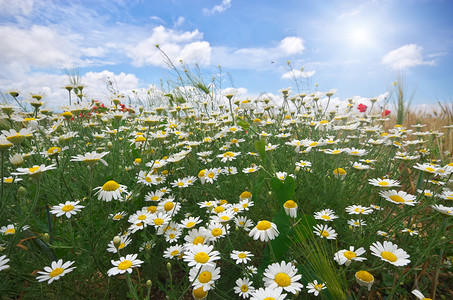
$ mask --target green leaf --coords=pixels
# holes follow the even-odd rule
[[[263,138],[258,141],[259,140],[255,140],[254,143],[256,149],[259,154],[261,159],[264,162],[262,163],[266,163],[265,143],[265,141]]]
[[[205,85],[202,83],[200,82],[196,84],[196,87],[204,92],[205,94],[209,94],[210,92],[209,88]]]
[[[248,130],[248,129],[250,126],[250,124],[239,118],[237,120],[237,124],[243,128],[244,130]]]
[[[279,235],[273,240],[271,242],[272,247],[276,260],[280,260],[283,259],[289,249],[291,242],[292,232],[290,231],[291,225],[289,216],[287,216],[283,208],[274,216],[273,221],[276,224],[279,231]]]
[[[276,196],[280,204],[281,205],[282,205],[288,200],[292,200],[294,196],[295,192],[295,183],[294,178],[290,177],[292,176],[287,176],[285,180],[283,182],[279,179],[275,177],[274,176],[271,180],[271,185],[272,189]]]

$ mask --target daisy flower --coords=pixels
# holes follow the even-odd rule
[[[182,232],[180,231],[183,229],[178,228],[178,231],[169,230],[165,231],[165,238],[166,242],[172,243],[177,242]],[[161,226],[160,228],[162,228]]]
[[[98,195],[98,200],[102,200],[108,202],[109,202],[113,199],[115,200],[119,200],[122,196],[123,193],[127,193],[127,188],[125,185],[121,185],[116,182],[112,180],[108,180],[103,186],[94,188],[93,190],[97,190],[97,192],[93,195]]]
[[[275,239],[279,234],[278,228],[277,227],[274,223],[264,220],[258,222],[256,226],[250,231],[249,236],[256,240],[260,239],[263,242],[267,242],[267,241]]]
[[[208,232],[209,240],[212,241],[216,241],[223,237],[228,233],[229,229],[229,225],[227,224],[223,224],[219,222],[211,222],[208,227]]]
[[[431,205],[432,208],[442,214],[446,216],[453,216],[453,207],[448,207],[441,205]]]
[[[63,204],[59,204],[55,206],[52,207],[50,211],[51,213],[56,215],[56,217],[61,217],[59,216],[65,215],[69,219],[72,215],[76,215],[81,209],[85,207],[85,206],[80,205],[76,205],[81,202],[79,201],[67,201]]]
[[[45,171],[56,169],[56,164],[51,164],[53,165],[46,166],[43,164],[41,165],[34,165],[33,167],[29,168],[17,168],[17,172],[11,173],[11,175],[29,175],[34,179],[39,179]]]
[[[354,227],[358,227],[365,226],[366,224],[366,222],[362,220],[356,220],[352,219],[347,221],[347,224]]]
[[[158,228],[164,226],[170,222],[171,218],[170,216],[166,214],[161,212],[157,212],[157,213],[151,215],[149,222],[150,225],[154,225],[155,228]]]
[[[286,294],[282,294],[283,290],[283,289],[279,287],[277,288],[266,287],[265,289],[261,288],[260,288],[252,293],[251,294],[251,300],[261,300],[270,299],[281,300],[285,299],[287,295]]]
[[[203,244],[207,241],[209,233],[205,227],[201,227],[199,228],[190,230],[186,236],[184,238],[186,244],[190,245],[194,245]]]
[[[369,292],[374,282],[374,276],[368,272],[363,270],[362,270],[355,273],[356,281],[360,286],[366,286],[368,290]]]
[[[375,179],[370,179],[368,180],[369,184],[380,187],[386,187],[384,188],[395,187],[399,187],[400,185],[400,183],[398,181],[389,179],[382,179],[379,178]]]
[[[247,251],[241,251],[233,250],[230,256],[234,261],[235,259],[236,264],[238,264],[242,263],[246,264],[252,259],[250,258],[254,256],[251,252]]]
[[[298,206],[297,203],[292,200],[287,200],[283,205],[285,212],[287,215],[293,218],[296,218],[297,216],[297,210]]]
[[[177,245],[179,244],[172,246],[171,246],[166,249],[163,254],[163,256],[164,258],[173,259],[173,258],[181,256],[183,254],[184,248],[182,245]]]
[[[162,200],[162,196],[163,198],[165,195],[165,193],[161,191],[153,191],[155,192],[150,192],[145,195],[145,201],[157,201],[155,202]]]
[[[373,209],[359,205],[353,205],[345,208],[346,212],[350,214],[360,214],[367,215],[373,212]]]
[[[254,206],[254,202],[251,199],[251,195],[250,193],[250,198],[248,198],[240,200],[239,204],[244,210],[248,211],[251,206]],[[244,194],[243,192],[241,195],[241,199],[242,198],[242,194]]]
[[[417,230],[412,230],[408,228],[406,228],[402,230],[402,232],[406,232],[410,234],[411,236],[416,235],[420,234],[419,233]]]
[[[311,283],[308,283],[307,285],[308,293],[314,293],[314,296],[318,296],[320,292],[324,289],[326,289],[326,284],[324,283],[320,283],[318,284],[317,280],[315,280]]]
[[[221,158],[221,162],[225,163],[225,162],[234,160],[239,154],[240,156],[240,152],[233,152],[229,151],[224,153],[216,156],[219,158]]]
[[[348,250],[341,250],[339,251],[334,254],[334,259],[339,265],[343,265],[344,263],[347,267],[348,266],[350,265],[352,261],[362,261],[366,260],[366,258],[358,257],[361,255],[365,253],[366,252],[363,247],[360,248],[356,250],[354,250],[354,246],[350,246]]]
[[[297,274],[297,268],[293,264],[283,261],[280,263],[275,263],[269,266],[264,272],[264,278],[263,278],[265,286],[274,289],[279,287],[286,291],[291,293],[296,294],[303,288],[302,284],[298,282],[302,276],[299,274]]]
[[[397,204],[406,204],[412,206],[419,202],[414,201],[416,198],[416,196],[407,193],[403,191],[390,190],[388,191],[381,191],[380,194],[384,199],[390,202]]]
[[[42,275],[36,277],[36,279],[40,282],[44,281],[48,281],[48,284],[52,283],[55,280],[57,280],[61,278],[61,277],[75,269],[77,267],[70,267],[74,262],[75,261],[70,261],[63,263],[63,262],[62,258],[60,260],[52,262],[50,267],[44,267],[44,271],[38,271],[37,273]]]
[[[0,232],[4,235],[12,235],[16,233],[16,229],[14,224],[10,224],[6,226],[3,226],[0,228]]]
[[[251,220],[244,216],[237,216],[234,221],[235,221],[235,225],[239,227],[239,228],[243,228],[246,231],[250,231],[250,228],[254,226]]]
[[[249,279],[245,277],[244,278],[240,278],[235,281],[236,285],[234,288],[234,292],[240,296],[241,297],[245,299],[249,298],[251,294],[255,291],[255,288],[252,286],[253,282]]]
[[[117,221],[118,221],[125,217],[126,215],[127,217],[127,213],[123,211],[121,212],[119,212],[114,214],[110,214],[109,216],[112,220]]]
[[[216,280],[220,279],[220,268],[215,266],[209,266],[205,265],[200,268],[194,268],[190,269],[189,275],[189,279],[192,283],[192,286],[196,289],[202,287],[203,291],[207,291],[212,288]]]
[[[379,235],[387,238],[389,234],[387,232],[381,231],[379,231],[381,230],[377,231],[377,235]]]
[[[128,236],[130,235],[121,235],[120,238],[120,243],[118,246],[118,248],[114,246],[113,240],[109,242],[111,243],[108,244],[107,252],[117,253],[119,249],[120,250],[124,248],[131,243],[132,239]]]
[[[189,217],[185,219],[181,221],[182,222],[178,225],[182,228],[187,228],[189,229],[193,227],[197,224],[201,223],[203,221],[199,218],[201,217]]]
[[[220,252],[213,250],[214,246],[202,245],[197,245],[189,246],[184,254],[183,260],[187,262],[189,267],[193,267],[198,268],[204,266],[215,266],[214,261],[219,260],[220,258]]]
[[[7,256],[5,255],[1,256],[0,257],[0,271],[4,270],[9,268],[10,266],[6,264],[11,260],[5,257]]]
[[[376,256],[381,258],[381,260],[386,261],[396,266],[404,266],[410,263],[409,256],[404,250],[400,248],[395,244],[388,241],[384,241],[384,243],[377,242],[373,243],[370,247],[372,254]]]
[[[436,173],[436,172],[438,169],[438,167],[436,167],[429,163],[426,163],[422,164],[416,163],[415,167],[414,165],[413,167],[422,171],[429,173]]]
[[[372,168],[368,165],[356,162],[352,162],[352,167],[357,170],[366,170]]]
[[[260,169],[259,166],[253,165],[250,167],[244,168],[242,171],[242,172],[247,174],[248,173],[252,173],[256,172]]]
[[[324,209],[314,214],[314,218],[319,220],[326,221],[332,221],[337,218],[339,217],[337,216],[336,216],[334,211],[330,209]]]
[[[111,262],[114,267],[108,270],[108,273],[107,271],[108,276],[114,276],[118,274],[123,274],[127,272],[131,274],[133,270],[132,268],[139,267],[140,267],[143,262],[142,260],[136,259],[138,255],[136,254],[129,254],[125,256],[127,257],[121,257],[119,261],[117,261],[111,260]]]
[[[108,166],[108,163],[102,158],[106,155],[110,153],[108,152],[97,153],[96,151],[92,151],[92,152],[85,153],[84,155],[79,155],[73,156],[71,157],[71,161],[78,161],[85,162],[87,165],[92,166],[96,164],[100,161],[102,163],[106,166]]]
[[[314,227],[315,230],[313,232],[321,238],[331,239],[335,239],[337,238],[337,234],[334,229],[326,225],[319,225],[319,224],[315,226]]]

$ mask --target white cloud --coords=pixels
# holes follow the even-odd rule
[[[279,42],[276,46],[267,48],[263,47],[257,48],[241,48],[237,49],[225,47],[213,47],[213,60],[217,63],[224,67],[243,69],[250,69],[261,70],[270,68],[272,66],[272,62],[282,59],[288,59],[289,55],[301,54],[304,49],[302,39],[298,37],[286,37]]]
[[[57,33],[54,29],[47,27],[34,25],[29,29],[22,29],[9,26],[0,26],[0,53],[3,53],[0,57],[0,63],[7,65],[15,62],[19,62],[36,67],[55,67],[60,66],[65,63],[73,63],[76,55],[76,48],[69,37],[63,36]]]
[[[162,53],[156,48],[156,44],[174,63],[182,59],[186,63],[197,63],[201,65],[207,65],[210,63],[211,53],[211,48],[209,43],[205,41],[201,41],[204,35],[197,30],[192,31],[180,32],[171,29],[167,29],[161,25],[153,29],[153,32],[150,37],[129,48],[127,55],[133,60],[133,64],[137,66],[149,65],[166,66]]]
[[[315,70],[310,71],[292,70],[290,71],[285,73],[280,77],[283,79],[303,78],[309,78],[313,76],[316,72]]]
[[[423,48],[416,44],[406,44],[406,45],[391,51],[385,55],[382,59],[382,63],[386,65],[392,69],[397,70],[405,69],[421,65],[433,65],[437,62],[434,60],[424,60],[422,53]]]
[[[184,23],[185,19],[184,17],[180,16],[174,23],[174,27],[178,27],[182,25]]]
[[[210,9],[206,8],[203,9],[203,13],[207,15],[211,15],[217,13],[221,13],[231,7],[231,0],[222,0],[221,4],[217,5]]]
[[[34,3],[36,1],[32,0],[22,0],[18,1],[6,0],[0,0],[0,15],[4,15],[11,16],[20,14],[23,15],[28,15],[32,12]]]
[[[279,47],[284,53],[289,55],[302,53],[305,48],[303,44],[303,42],[301,38],[297,37],[287,37],[282,40],[281,41]]]
[[[0,85],[3,91],[10,89],[19,90],[21,93],[19,99],[28,100],[28,95],[32,93],[40,93],[44,94],[43,100],[50,109],[58,110],[63,106],[68,104],[68,93],[63,87],[68,84],[68,79],[67,75],[37,73],[29,75],[24,75],[20,80],[12,81],[0,79]],[[88,99],[96,99],[107,102],[109,94],[107,87],[107,82],[110,78],[122,93],[133,89],[137,89],[139,82],[138,78],[133,74],[127,74],[122,72],[118,74],[105,70],[101,72],[89,72],[81,76],[81,83],[86,85],[84,92]]]

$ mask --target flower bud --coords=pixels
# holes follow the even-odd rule
[[[23,164],[24,160],[23,156],[20,154],[14,154],[14,155],[10,157],[10,163],[16,167],[19,167]]]
[[[114,245],[117,250],[120,245],[121,243],[121,238],[119,236],[115,236],[113,239],[113,245]]]
[[[152,287],[152,281],[151,280],[147,280],[146,285],[149,289],[150,288]]]
[[[107,143],[107,147],[110,149],[114,148],[113,147],[112,141],[111,143],[110,141]]]
[[[48,242],[49,244],[50,239],[50,235],[48,233],[44,233],[42,236],[42,238],[43,242],[47,244]]]
[[[25,196],[27,191],[25,188],[21,186],[21,187],[18,188],[17,192],[17,196]]]
[[[170,262],[167,262],[167,265],[166,265],[168,272],[171,272],[172,266]]]

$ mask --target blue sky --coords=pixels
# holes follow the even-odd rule
[[[198,63],[204,76],[209,79],[211,74],[217,74],[219,64],[226,75],[222,87],[246,88],[243,96],[256,97],[263,93],[278,95],[278,89],[290,87],[296,93],[296,87],[288,75],[288,60],[298,76],[304,76],[311,86],[301,88],[313,90],[316,82],[320,91],[337,89],[336,96],[341,100],[357,96],[369,98],[383,94],[389,89],[398,72],[404,75],[408,92],[415,90],[414,104],[428,104],[453,100],[453,21],[451,17],[453,2],[437,0],[371,0],[367,1],[303,0],[278,1],[216,0],[184,0],[154,1],[101,0],[93,1],[0,0],[0,90],[18,89],[24,93],[44,93],[50,105],[65,104],[67,91],[60,89],[68,82],[63,67],[78,68],[86,88],[87,97],[107,98],[106,77],[114,78],[122,91],[149,87],[167,78],[169,73],[162,56],[153,45],[159,44],[177,65],[180,59],[189,64]]]

